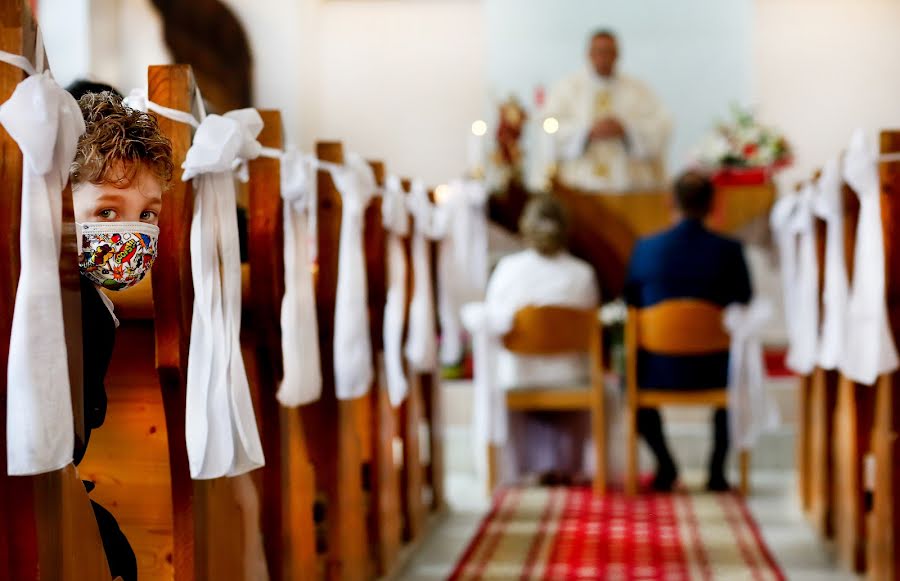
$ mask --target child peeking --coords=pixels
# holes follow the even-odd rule
[[[169,187],[174,169],[171,144],[161,132],[155,118],[148,114],[123,106],[121,97],[109,91],[85,94],[79,101],[86,127],[70,171],[76,224],[79,231],[83,341],[85,441],[75,443],[74,460],[77,465],[83,457],[92,431],[104,423],[107,402],[104,380],[112,354],[118,320],[113,313],[113,304],[100,288],[116,291],[128,288],[143,280],[156,258],[159,229],[157,225],[162,203],[162,193]],[[92,501],[113,578],[120,576],[126,581],[137,579],[135,555],[111,514]],[[93,487],[92,483],[85,483],[90,491]]]

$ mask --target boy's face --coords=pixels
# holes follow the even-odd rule
[[[109,173],[111,177],[121,176],[121,179],[114,179],[98,184],[88,182],[79,184],[73,189],[73,198],[75,219],[77,223],[96,222],[142,222],[158,226],[158,217],[162,204],[162,186],[157,178],[143,166],[139,167],[131,180],[127,180],[127,174],[123,162],[117,162]]]

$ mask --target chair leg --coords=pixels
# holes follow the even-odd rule
[[[488,500],[492,499],[497,483],[497,446],[493,444],[488,444],[487,451],[487,481],[486,483]]]
[[[739,492],[742,497],[746,497],[749,492],[749,481],[750,459],[750,452],[747,450],[741,450],[739,454],[739,463],[740,477]]]
[[[637,432],[637,409],[629,406],[627,411],[626,442],[627,449],[625,483],[625,494],[634,496],[637,492],[638,451]]]
[[[604,404],[603,400],[595,400],[591,414],[591,419],[592,433],[594,442],[595,464],[595,477],[593,483],[593,493],[596,495],[603,495],[606,490],[607,455],[606,428]],[[602,398],[606,396],[601,392],[600,397]]]

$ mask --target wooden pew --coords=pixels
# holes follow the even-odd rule
[[[276,399],[276,393],[283,375],[280,317],[282,299],[284,295],[283,226],[283,206],[280,190],[280,160],[263,157],[250,161],[248,240],[250,293],[244,309],[245,319],[241,333],[249,338],[250,346],[244,352],[251,378],[267,465],[261,471],[263,529],[269,576],[273,581],[314,578],[317,570],[313,516],[314,476],[298,411],[282,407]],[[258,139],[263,146],[278,149],[283,147],[281,114],[277,111],[260,110],[265,126]]]
[[[369,310],[370,332],[376,378],[368,397],[362,399],[358,418],[362,425],[363,460],[365,464],[364,480],[371,495],[368,530],[374,546],[375,571],[380,575],[387,575],[396,563],[402,544],[402,523],[399,475],[393,452],[398,430],[397,414],[390,403],[384,371],[383,321],[387,290],[386,271],[386,247],[387,233],[382,222],[381,197],[371,202],[365,214],[365,247]],[[385,184],[385,168],[383,162],[373,161],[371,165],[379,188]]]
[[[258,579],[265,564],[259,527],[257,488],[251,475],[200,481],[190,479],[184,431],[187,360],[193,302],[189,239],[193,205],[193,187],[176,175],[171,188],[165,194],[160,220],[160,253],[148,282],[112,296],[122,323],[106,382],[110,402],[106,424],[92,439],[91,450],[83,465],[90,478],[98,482],[97,497],[117,507],[121,526],[136,552],[141,579]],[[195,87],[190,67],[183,65],[149,67],[149,99],[163,106],[184,111],[194,111]],[[172,142],[175,166],[180,167],[191,144],[192,127],[159,116],[160,127]]]
[[[27,581],[42,579],[73,581],[81,579],[111,579],[96,521],[85,489],[73,465],[47,474],[12,477],[6,475],[7,369],[12,318],[20,268],[20,229],[23,159],[18,146],[5,130],[0,130],[0,169],[2,173],[0,203],[0,222],[1,228],[0,261],[4,274],[0,291],[4,312],[0,320],[0,419],[0,534],[0,578]],[[62,194],[63,209],[62,252],[59,268],[62,289],[63,311],[76,440],[84,441],[84,421],[82,391],[82,356],[80,283],[71,192],[68,185]],[[36,26],[27,3],[17,0],[4,0],[0,5],[0,49],[24,56],[33,62],[35,57]],[[0,102],[6,101],[26,74],[20,69],[3,63],[0,68]]]
[[[341,198],[328,171],[319,171],[317,177],[317,212],[318,266],[315,286],[323,382],[322,399],[300,408],[303,428],[315,474],[317,489],[324,499],[326,538],[323,573],[325,579],[354,581],[371,578],[364,500],[361,480],[362,458],[360,436],[356,417],[359,404],[355,401],[338,401],[335,392],[333,354],[334,320],[341,221]],[[343,150],[340,143],[326,142],[316,144],[316,153],[319,160],[339,164],[343,163]]]
[[[874,417],[875,391],[872,387],[858,384],[839,374],[833,422],[833,439],[831,448],[833,471],[832,493],[834,497],[833,519],[835,546],[838,559],[845,567],[857,571],[865,570],[866,514],[869,505],[865,488],[865,459],[870,450],[872,428]],[[845,214],[845,255],[848,273],[851,281],[854,265],[854,254],[859,205],[856,195],[846,184],[844,190]]]
[[[801,378],[807,408],[800,412],[805,422],[799,433],[803,435],[798,439],[806,442],[806,457],[802,461],[805,465],[805,507],[809,520],[822,538],[831,538],[834,533],[833,513],[835,500],[832,475],[833,471],[833,457],[831,450],[834,427],[834,415],[837,398],[837,386],[839,373],[835,370],[827,370],[817,367],[809,377]],[[820,296],[820,318],[823,314],[822,295],[826,273],[825,251],[827,227],[825,221],[817,218],[815,224]],[[847,207],[852,192],[844,191],[844,207]]]
[[[897,500],[900,496],[900,445],[897,441],[897,434],[900,429],[900,372],[879,377],[876,389],[876,407],[873,432],[873,451],[875,455],[876,474],[867,558],[869,578],[875,580],[897,579],[900,573],[900,512],[897,508]],[[898,232],[900,225],[900,163],[893,161],[880,163],[882,218],[884,233],[887,305],[895,344],[900,340],[900,250]],[[900,153],[900,131],[883,131],[880,136],[881,154]]]
[[[425,473],[422,462],[422,444],[420,436],[420,428],[423,422],[424,410],[422,376],[411,371],[407,364],[408,393],[407,398],[399,408],[400,439],[402,443],[401,494],[404,516],[403,540],[409,543],[420,538],[425,528],[427,511],[425,501]],[[409,318],[409,308],[416,282],[415,272],[412,266],[412,230],[413,224],[411,219],[410,226],[410,235],[404,241],[404,250],[407,260],[407,312],[404,336],[404,346],[408,334]],[[412,180],[404,178],[401,185],[407,193],[411,190]]]

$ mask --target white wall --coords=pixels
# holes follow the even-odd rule
[[[796,164],[782,176],[786,182],[805,177],[846,145],[853,129],[858,126],[874,132],[882,128],[900,128],[900,2],[891,0],[756,0],[754,23],[754,98],[760,105],[764,118],[785,131],[796,151]]]
[[[485,32],[481,2],[468,0],[437,0],[425,2],[381,1],[332,1],[324,1],[319,8],[318,31],[320,37],[317,80],[307,91],[315,90],[318,101],[316,123],[312,136],[322,139],[340,139],[365,156],[385,159],[391,172],[421,177],[434,185],[459,174],[465,166],[466,134],[473,120],[481,116],[485,82],[484,70]]]

